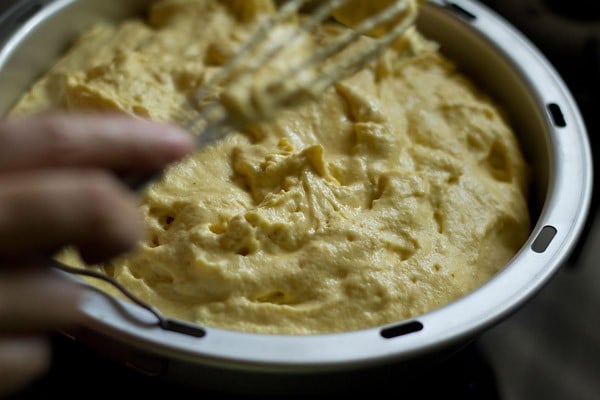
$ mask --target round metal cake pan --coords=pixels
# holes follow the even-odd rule
[[[253,334],[203,327],[193,335],[161,329],[151,314],[133,304],[110,297],[87,285],[86,298],[81,310],[87,323],[75,337],[116,355],[120,359],[149,373],[189,383],[220,387],[241,392],[257,387],[257,380],[274,391],[279,387],[315,387],[338,375],[348,384],[349,373],[393,365],[427,364],[431,357],[473,339],[520,308],[540,290],[566,261],[581,235],[588,213],[592,190],[592,160],[586,129],[576,103],[562,79],[547,60],[524,36],[491,10],[472,0],[434,0],[423,6],[418,24],[421,31],[441,44],[441,50],[505,108],[534,174],[530,201],[533,224],[529,238],[515,257],[491,280],[475,291],[448,305],[410,320],[375,328],[336,334],[298,336]],[[99,21],[116,21],[142,14],[152,1],[134,0],[50,0],[46,1],[20,1],[0,19],[0,112],[6,113],[22,93],[57,60],[79,33]]]

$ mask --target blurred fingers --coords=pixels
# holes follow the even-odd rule
[[[134,248],[143,235],[144,229],[136,198],[128,191],[111,175],[99,171],[89,170],[72,171],[60,170],[25,172],[8,176],[0,176],[0,253],[8,257],[17,257],[26,252],[52,251],[67,245],[73,245],[85,250],[89,257],[88,262],[99,262]]]
[[[0,171],[10,171],[49,167],[80,166],[100,167],[121,171],[135,170],[148,171],[157,170],[189,153],[193,147],[193,141],[190,135],[176,126],[119,115],[50,113],[43,115],[13,120],[0,121]]]
[[[39,338],[6,338],[0,337],[0,398],[7,397],[17,392],[42,375],[49,367],[51,359],[51,349],[50,345],[46,340]]]
[[[78,309],[81,293],[81,289],[76,283],[59,276],[55,272],[37,267],[39,268],[14,268],[0,270],[0,340],[5,336],[24,335],[35,334],[69,326],[74,324],[81,318]]]

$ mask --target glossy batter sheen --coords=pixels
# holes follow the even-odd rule
[[[276,121],[233,134],[169,168],[163,181],[153,184],[144,194],[142,207],[150,237],[135,251],[101,268],[165,314],[207,326],[261,333],[308,334],[354,330],[399,321],[436,309],[474,290],[498,272],[524,243],[530,229],[526,198],[527,168],[515,138],[500,111],[437,51],[437,46],[412,29],[381,60],[327,91],[318,100],[282,114]],[[86,33],[73,48],[17,105],[15,114],[28,114],[54,107],[74,109],[114,110],[158,120],[178,120],[192,91],[213,75],[255,28],[259,20],[275,10],[271,1],[165,0],[152,7],[147,20],[132,20],[116,26],[99,26]],[[318,44],[309,40],[301,43],[305,52],[313,51]]]

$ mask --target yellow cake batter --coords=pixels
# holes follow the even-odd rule
[[[403,320],[443,306],[482,285],[507,263],[526,240],[530,226],[526,200],[527,168],[514,135],[498,108],[439,53],[436,45],[412,29],[374,64],[331,88],[318,99],[282,113],[276,120],[233,134],[167,169],[164,179],[144,191],[142,207],[150,237],[135,251],[101,267],[110,275],[167,315],[212,327],[260,333],[309,334],[355,330]],[[256,27],[259,21],[275,9],[271,0],[163,0],[151,7],[147,20],[132,20],[115,26],[99,25],[82,36],[70,51],[16,106],[14,114],[29,114],[52,108],[111,110],[158,120],[178,120],[192,93],[225,63]],[[313,52],[318,41],[302,40],[298,51]]]

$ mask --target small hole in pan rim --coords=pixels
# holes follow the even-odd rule
[[[463,7],[453,2],[448,1],[444,1],[444,6],[452,12],[461,18],[467,21],[473,21],[478,18],[477,17],[477,16]]]
[[[411,321],[383,329],[379,332],[381,336],[386,339],[390,339],[398,337],[407,335],[413,333],[418,332],[424,329],[424,325],[418,321]]]

